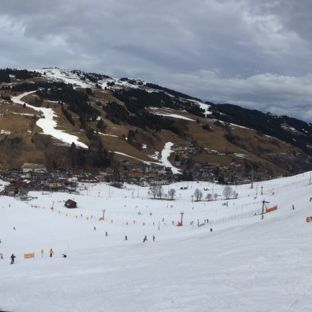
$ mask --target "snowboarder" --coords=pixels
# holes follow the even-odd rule
[[[54,252],[52,248],[51,248],[49,252],[49,257],[53,257]]]
[[[14,263],[16,257],[12,252],[11,259],[11,264],[15,264]]]
[[[147,240],[147,236],[145,235],[143,239],[143,243],[145,243]]]

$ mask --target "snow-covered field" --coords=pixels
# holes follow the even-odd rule
[[[163,187],[165,191],[175,187],[177,192],[175,201],[150,199],[147,188],[130,185],[121,190],[104,184],[80,185],[80,195],[59,193],[30,193],[35,198],[28,202],[6,197],[0,197],[0,251],[5,256],[0,262],[0,309],[11,311],[201,311],[275,311],[310,311],[312,283],[311,274],[312,251],[310,247],[311,243],[312,223],[305,223],[306,216],[312,215],[312,185],[309,185],[310,172],[296,176],[258,183],[251,190],[250,185],[232,186],[239,195],[238,199],[226,201],[221,196],[215,201],[192,202],[192,196],[197,187],[205,194],[210,193],[222,195],[223,186],[202,182],[185,182]],[[278,205],[278,209],[261,217],[262,200],[268,201],[268,207]],[[78,201],[78,209],[69,210],[64,207],[64,200],[70,199]],[[23,254],[34,251],[35,259],[23,260]],[[15,265],[9,265],[11,252],[17,256]],[[184,212],[184,227],[175,226]],[[48,257],[48,251],[52,247],[55,253],[52,258]],[[149,241],[141,242],[146,234]],[[44,252],[43,258],[40,253],[42,248]],[[61,257],[64,252],[68,258]],[[104,215],[104,221],[98,221]]]

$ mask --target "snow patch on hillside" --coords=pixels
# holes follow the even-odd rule
[[[195,120],[181,115],[168,113],[160,113],[157,112],[152,114],[156,115],[166,117],[178,119],[189,121],[190,121],[194,122]]]
[[[103,136],[110,137],[118,138],[118,136],[113,134],[110,134],[99,132],[98,133]]]
[[[2,130],[4,129],[0,130],[0,134],[3,135],[10,135],[11,133],[11,131],[7,130]]]
[[[210,115],[213,113],[209,110],[211,106],[207,104],[200,101],[194,100],[188,100],[196,104],[203,110],[204,110],[204,114],[205,116]]]
[[[148,156],[156,161],[147,161],[127,154],[122,152],[116,151],[112,151],[113,153],[139,161],[148,165],[152,165],[152,164],[163,167],[167,167],[171,169],[173,174],[181,174],[181,170],[172,165],[169,159],[170,156],[173,151],[172,148],[174,144],[172,142],[169,142],[165,143],[164,147],[160,154],[156,151],[154,155],[150,155]]]
[[[113,153],[118,155],[125,156],[125,157],[133,159],[139,161],[148,165],[151,165],[152,163],[157,164],[158,164],[158,163],[147,161],[141,159],[127,154],[125,153],[120,152],[116,151],[113,151]]]
[[[174,144],[172,142],[168,142],[166,143],[165,143],[164,147],[161,153],[161,163],[166,167],[172,168],[171,169],[173,174],[181,174],[181,170],[173,166],[169,160],[169,158],[172,152],[173,152],[172,148]]]
[[[67,133],[59,129],[56,129],[57,125],[55,118],[57,117],[52,108],[47,108],[41,107],[39,108],[26,103],[21,99],[26,96],[36,92],[37,91],[29,91],[31,92],[26,92],[19,95],[11,98],[12,102],[19,105],[25,105],[30,108],[38,112],[44,116],[39,118],[36,123],[38,127],[40,127],[45,135],[49,135],[62,142],[69,145],[73,143],[77,146],[83,148],[89,148],[85,143],[80,142],[78,137]]]
[[[84,88],[87,88],[94,87],[94,84],[88,80],[84,81],[75,73],[65,70],[58,68],[48,68],[44,69],[37,69],[36,71],[47,77],[52,80],[59,81],[61,81],[67,84],[70,84]]]

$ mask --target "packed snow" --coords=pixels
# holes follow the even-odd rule
[[[157,165],[163,167],[170,168],[173,174],[181,174],[181,170],[172,165],[169,159],[170,156],[173,151],[172,148],[174,144],[171,142],[166,142],[163,149],[161,153],[157,152],[156,151],[154,155],[150,155],[148,156],[156,161],[147,161],[127,154],[122,152],[116,151],[112,151],[113,153],[129,158],[133,159],[146,164],[149,165],[153,165],[151,164]],[[146,145],[145,144],[141,147],[146,150]]]
[[[306,223],[306,217],[312,215],[310,173],[258,183],[232,187],[239,195],[237,199],[224,200],[222,195],[224,187],[206,182],[181,182],[163,187],[165,192],[172,188],[177,190],[175,200],[152,200],[147,188],[127,184],[124,189],[114,188],[106,184],[80,184],[80,194],[51,193],[31,192],[33,199],[23,202],[13,198],[1,197],[0,210],[0,250],[4,258],[0,263],[0,309],[9,311],[40,312],[69,311],[150,311],[196,311],[240,312],[261,311],[310,311],[312,282],[310,277],[312,256],[311,245],[312,223]],[[215,201],[204,201],[195,202],[192,196],[197,188],[205,194],[211,193],[219,195]],[[263,200],[268,201],[268,207],[277,205],[278,209],[264,215],[263,221],[260,214]],[[69,198],[76,200],[79,208],[70,210],[64,207],[64,201]],[[24,259],[23,254],[35,252],[34,259]],[[176,226],[182,212],[184,213],[183,226]],[[10,253],[16,254],[15,264],[10,265]],[[48,257],[50,247],[55,251],[53,257]],[[148,240],[143,243],[145,234]],[[104,221],[99,220],[104,214]]]
[[[158,163],[149,161],[146,161],[141,159],[127,154],[122,152],[114,151],[113,152],[113,153],[119,155],[129,158],[133,159],[146,164],[149,165],[151,165],[153,163],[158,165]]]
[[[78,137],[67,133],[60,129],[56,129],[58,123],[55,121],[56,115],[52,108],[36,107],[26,103],[26,102],[22,101],[22,98],[28,95],[37,92],[35,91],[26,92],[21,94],[17,96],[12,97],[11,99],[15,104],[24,105],[42,114],[44,116],[38,119],[36,123],[38,127],[40,127],[45,135],[49,135],[62,142],[69,145],[73,144],[74,142],[76,146],[87,149],[88,147],[85,143],[80,142]]]
[[[67,84],[70,84],[84,88],[87,88],[94,87],[94,84],[89,81],[83,81],[77,74],[70,71],[58,68],[47,68],[43,69],[37,69],[36,71],[47,77],[52,80],[59,81],[61,81]]]
[[[235,156],[239,158],[246,158],[246,155],[242,153],[234,153],[234,157]]]
[[[1,135],[10,135],[11,133],[11,131],[1,129],[0,132]]]
[[[155,112],[157,113],[153,113],[156,115],[166,117],[178,119],[189,121],[193,121],[194,122],[195,120],[181,115],[168,113],[161,113]]]
[[[118,136],[113,134],[109,134],[100,132],[97,133],[103,136],[110,137],[118,138]]]
[[[172,152],[172,148],[174,144],[172,142],[168,142],[166,143],[165,143],[164,147],[161,153],[161,163],[166,167],[172,168],[171,169],[173,174],[180,174],[180,169],[177,168],[173,166],[169,160],[169,158]]]
[[[213,113],[210,110],[210,105],[207,104],[197,100],[189,100],[192,102],[196,104],[203,110],[204,110],[204,114],[205,116],[210,115]]]

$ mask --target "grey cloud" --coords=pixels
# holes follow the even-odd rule
[[[300,77],[294,77],[269,74],[262,74],[248,77],[247,79],[237,78],[222,78],[213,72],[205,71],[202,71],[191,74],[181,74],[171,78],[172,81],[180,81],[176,84],[171,84],[174,89],[177,85],[182,86],[182,91],[187,91],[190,87],[195,85],[195,92],[205,99],[205,94],[215,94],[208,99],[217,103],[231,103],[264,111],[270,111],[277,114],[296,116],[307,121],[311,121],[312,117],[312,108],[311,104],[312,92],[312,74]]]
[[[307,23],[311,6],[310,1],[302,0],[299,4],[294,0],[275,1],[239,0],[175,0],[171,1],[123,0],[72,0],[62,1],[30,0],[26,1],[10,0],[3,0],[1,4],[0,19],[0,39],[1,45],[0,66],[34,67],[57,66],[101,72],[112,75],[137,77],[163,84],[205,99],[238,103],[250,107],[255,107],[276,112],[288,112],[292,115],[312,120],[310,105],[311,92],[310,88],[312,60],[310,56],[311,38],[310,23]],[[294,102],[300,109],[294,109]]]

